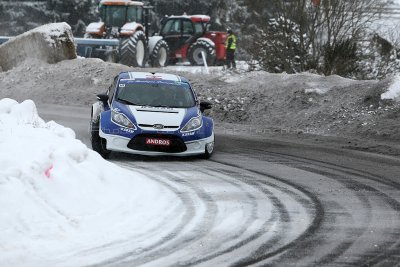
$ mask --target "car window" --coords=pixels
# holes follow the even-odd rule
[[[113,96],[115,92],[116,87],[118,79],[118,77],[117,75],[114,79],[113,83],[110,86],[108,91],[109,103],[111,103]]]
[[[186,108],[192,107],[196,104],[194,95],[189,84],[180,82],[178,83],[160,81],[158,82],[132,82],[120,83],[118,91],[117,100],[123,103],[129,103],[133,105],[144,106],[158,106],[163,107]]]

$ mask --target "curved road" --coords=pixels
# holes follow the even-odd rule
[[[127,232],[127,241],[123,245],[131,247],[129,251],[99,263],[95,266],[304,266],[400,266],[400,159],[348,150],[337,149],[259,138],[217,134],[216,152],[211,160],[164,158],[148,158],[115,153],[111,160],[120,166],[142,172],[178,196],[180,208],[169,214],[163,214],[164,222],[156,229],[138,236],[131,236]],[[88,144],[87,128],[89,112],[87,108],[39,105],[39,113],[46,120],[52,119],[75,130],[79,139]],[[110,247],[93,248],[93,253],[101,253]],[[151,238],[154,242],[141,242]],[[116,247],[123,244],[109,244]]]

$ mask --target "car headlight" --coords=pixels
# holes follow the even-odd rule
[[[134,125],[124,114],[116,112],[117,111],[112,110],[111,119],[114,123],[120,126],[126,127],[128,128],[132,128],[136,129],[136,127]]]
[[[195,117],[191,118],[181,130],[181,132],[185,132],[194,131],[201,128],[202,126],[202,118],[200,115],[199,117]]]

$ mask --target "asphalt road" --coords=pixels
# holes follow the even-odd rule
[[[211,160],[141,157],[115,153],[110,160],[121,166],[142,172],[166,187],[179,197],[182,206],[171,214],[159,215],[165,217],[164,222],[160,227],[142,235],[144,239],[156,236],[156,242],[98,263],[102,266],[249,266],[400,266],[400,159],[386,156],[295,142],[287,142],[258,137],[216,134],[216,151]],[[48,105],[39,105],[39,114],[46,120],[52,119],[75,130],[79,139],[88,145],[89,139],[88,132],[89,108]],[[96,248],[99,253],[108,248]]]

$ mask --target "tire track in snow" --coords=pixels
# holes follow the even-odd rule
[[[363,205],[363,211],[367,213],[362,220],[353,221],[358,225],[365,224],[364,229],[357,229],[351,233],[351,240],[343,242],[333,249],[331,253],[322,258],[317,264],[325,264],[330,263],[350,249],[362,235],[369,235],[367,228],[371,225],[370,221],[374,217],[372,211],[380,211],[383,207],[388,206],[392,209],[392,214],[396,215],[392,218],[391,222],[400,222],[400,202],[396,199],[400,199],[400,183],[396,182],[395,179],[389,180],[379,177],[367,171],[342,166],[318,160],[284,154],[285,153],[268,152],[269,155],[280,159],[285,158],[288,166],[294,165],[299,168],[315,173],[319,173],[331,178],[341,183],[358,197],[361,201]],[[400,225],[395,223],[390,227],[385,224],[387,234],[383,245],[374,244],[374,247],[354,261],[355,266],[369,266],[378,264],[393,265],[399,261],[400,257]],[[381,219],[379,216],[375,220],[380,223]],[[381,204],[377,203],[377,199],[373,199],[378,197]],[[385,192],[390,192],[394,197],[390,196]],[[379,247],[385,247],[388,249],[382,249]],[[366,191],[369,195],[364,195]]]
[[[229,229],[232,233],[226,238],[218,238],[217,243],[208,242],[208,251],[202,251],[201,256],[194,257],[186,252],[190,251],[189,246],[194,247],[201,242],[218,235],[217,231],[213,232],[216,224],[207,224],[207,217],[205,220],[206,224],[199,224],[200,230],[186,237],[176,236],[174,242],[163,243],[162,253],[159,251],[153,251],[149,256],[146,252],[143,256],[145,260],[138,258],[134,258],[118,261],[118,266],[125,266],[131,264],[138,266],[142,264],[153,266],[159,266],[161,260],[163,266],[171,265],[176,266],[185,266],[206,263],[215,258],[222,256],[232,258],[230,254],[238,249],[253,250],[261,243],[265,246],[264,239],[269,239],[269,247],[279,242],[284,243],[285,236],[284,225],[292,222],[289,213],[284,203],[275,194],[286,194],[288,199],[295,196],[291,201],[301,205],[307,202],[309,207],[309,199],[300,196],[301,192],[294,192],[285,188],[283,185],[269,184],[262,183],[266,176],[255,177],[254,173],[246,174],[240,169],[234,170],[230,167],[217,168],[219,166],[211,166],[205,171],[198,171],[200,177],[197,179],[191,179],[193,172],[186,174],[178,172],[175,174],[169,173],[166,178],[181,187],[187,188],[188,181],[193,184],[197,182],[196,188],[203,188],[207,189],[207,183],[213,183],[217,182],[221,184],[236,187],[238,192],[251,202],[252,211],[246,220],[236,222],[241,225],[234,229]],[[260,200],[270,202],[272,206],[272,216],[258,225],[250,231],[248,229],[250,222],[258,220],[257,216],[266,212],[257,207]],[[203,201],[210,201],[208,194],[203,191]],[[175,261],[171,260],[167,260],[163,257],[171,255],[175,256],[176,253]],[[197,164],[189,164],[190,169]],[[211,216],[215,219],[216,210]],[[233,244],[226,247],[225,243],[233,243]],[[110,261],[115,267],[116,261]],[[218,204],[218,194],[215,196]],[[273,233],[273,231],[279,232],[279,235]],[[275,192],[270,191],[271,186]],[[133,166],[127,166],[130,168],[136,168]],[[222,216],[227,216],[227,214],[222,214]],[[292,229],[296,227],[293,224]]]
[[[307,196],[311,201],[313,205],[315,210],[314,215],[311,222],[305,231],[298,233],[298,236],[292,240],[276,248],[272,248],[277,244],[274,242],[265,242],[262,244],[253,252],[239,260],[229,265],[232,266],[246,266],[250,265],[255,264],[269,258],[277,255],[295,246],[306,236],[311,235],[319,228],[321,224],[323,219],[324,211],[321,203],[319,199],[313,194],[309,191],[293,183],[286,181],[279,177],[269,174],[253,170],[248,169],[237,165],[215,160],[211,161],[234,168],[241,169],[246,171],[275,181],[284,184],[289,188],[293,188]],[[271,186],[271,183],[263,181],[262,183],[266,184]],[[290,222],[290,218],[288,217],[286,222]],[[287,228],[283,228],[282,231],[288,230]]]
[[[115,249],[115,246],[120,246],[122,243],[128,246],[139,239],[147,239],[153,235],[159,235],[154,242],[139,250],[130,251],[118,256],[96,264],[93,266],[103,265],[105,266],[114,264],[129,257],[139,256],[145,253],[153,250],[167,242],[182,231],[187,224],[194,218],[196,209],[194,203],[187,192],[183,191],[182,188],[178,188],[163,181],[158,177],[152,176],[148,173],[143,172],[139,169],[135,169],[135,171],[144,175],[156,182],[167,188],[179,198],[184,208],[182,213],[182,208],[179,210],[181,211],[178,215],[182,217],[181,221],[170,229],[165,229],[166,222],[171,221],[177,217],[177,211],[172,212],[161,221],[156,226],[141,234],[127,237],[123,240],[115,241],[109,244],[94,249],[94,250]],[[122,167],[129,169],[133,167],[126,163],[117,163]],[[94,251],[86,251],[90,253]]]
[[[373,174],[320,161],[316,161],[288,155],[274,155],[271,153],[263,151],[267,156],[263,157],[263,160],[282,163],[283,158],[285,165],[305,170],[312,173],[318,173],[324,176],[326,180],[331,179],[336,183],[342,184],[353,197],[352,201],[356,201],[357,198],[360,203],[358,209],[352,208],[347,212],[344,211],[338,212],[337,217],[343,220],[344,217],[348,216],[347,224],[355,227],[348,227],[350,231],[344,236],[346,240],[338,242],[331,237],[335,235],[331,227],[335,227],[335,222],[329,224],[329,220],[332,220],[332,211],[326,214],[319,230],[314,233],[314,236],[306,236],[304,240],[300,242],[304,248],[300,246],[296,246],[287,251],[282,255],[286,255],[287,261],[268,261],[269,257],[262,263],[269,264],[275,262],[281,264],[289,264],[297,261],[301,266],[325,264],[331,264],[335,262],[340,265],[352,263],[357,266],[375,264],[393,264],[398,262],[400,252],[399,245],[400,230],[396,222],[400,221],[398,183],[390,180],[386,180],[374,176]],[[351,249],[357,249],[360,243],[371,242],[369,230],[373,232],[374,227],[382,232],[377,239],[379,245],[375,245],[360,256],[351,258]],[[305,256],[302,252],[306,247],[309,253],[315,246],[310,243],[323,242],[319,244],[323,244],[330,239],[338,245],[323,252],[319,249],[315,252],[314,259],[308,262],[304,260]],[[387,220],[392,225],[383,223],[384,227],[380,227],[381,217],[379,211],[385,207],[391,207],[390,213],[392,217]],[[332,210],[332,203],[327,204],[323,196],[316,195],[321,201],[326,210]],[[358,214],[358,216],[363,215],[362,219],[352,218]],[[370,222],[373,218],[375,224],[370,227]],[[383,250],[378,248],[382,246],[389,248]],[[307,188],[314,187],[310,183]],[[323,256],[316,257],[322,252]],[[385,239],[392,240],[386,243]],[[280,259],[285,258],[285,256],[280,256]],[[364,240],[358,240],[361,236]],[[374,185],[367,185],[372,182]],[[342,204],[342,208],[347,205]],[[380,235],[385,235],[383,239]]]
[[[396,263],[398,259],[400,230],[394,223],[400,221],[398,184],[393,181],[386,181],[369,173],[324,162],[286,155],[263,152],[257,155],[258,159],[247,166],[235,163],[250,159],[245,153],[217,159],[212,162],[197,161],[145,163],[125,163],[129,168],[146,170],[142,174],[158,173],[156,179],[164,182],[178,191],[178,195],[186,192],[191,200],[194,188],[203,195],[191,201],[206,206],[207,202],[215,203],[215,208],[206,210],[199,217],[192,229],[197,228],[197,232],[174,231],[169,239],[141,253],[127,254],[115,261],[110,261],[108,265],[117,266],[191,266],[195,265],[213,266],[273,265],[278,264],[289,265],[295,262],[300,266],[319,265],[339,265],[347,264],[362,265]],[[240,209],[247,209],[245,216],[237,220],[235,226],[222,233],[218,225],[222,216],[231,216],[220,207],[236,201],[245,203]],[[389,213],[389,224],[381,229],[376,229],[378,223],[384,213],[382,209]],[[260,220],[260,215],[264,213],[271,212],[271,216],[263,218],[263,223],[247,227],[252,222]],[[295,229],[301,216],[306,217],[305,229]],[[287,168],[297,170],[298,176],[292,176],[280,171]],[[380,246],[368,248],[371,234]],[[270,211],[262,210],[266,207],[260,199],[271,203]],[[228,188],[224,195],[219,191],[220,186]],[[300,215],[295,211],[294,206],[303,208]],[[280,165],[279,170],[269,169],[272,165]],[[227,195],[236,197],[228,200]],[[198,209],[198,205],[194,204],[193,209]],[[354,251],[362,251],[359,256]],[[378,247],[384,247],[384,252]],[[371,233],[372,229],[378,233]]]
[[[136,265],[144,264],[149,261],[153,261],[166,255],[170,254],[172,250],[175,250],[180,247],[184,247],[186,243],[187,243],[199,237],[195,235],[181,234],[186,231],[186,226],[192,225],[199,209],[198,201],[206,207],[204,213],[208,215],[209,217],[206,224],[212,225],[214,216],[216,214],[216,210],[214,202],[211,197],[204,192],[201,188],[197,187],[190,183],[171,173],[165,172],[156,176],[152,173],[141,170],[140,173],[153,177],[157,182],[168,185],[170,188],[174,188],[174,193],[181,198],[182,203],[190,202],[191,204],[189,208],[187,207],[191,214],[189,219],[184,220],[177,226],[175,231],[173,231],[164,238],[156,241],[154,245],[148,246],[138,255],[133,255],[133,253],[127,253],[111,260],[107,263],[113,266],[118,265],[124,266],[127,261],[134,261]],[[120,165],[128,169],[133,169],[138,172],[137,167],[124,163]],[[203,231],[204,231],[211,226],[205,226]],[[179,216],[181,214],[175,214],[175,216]],[[193,195],[197,196],[194,199]]]

